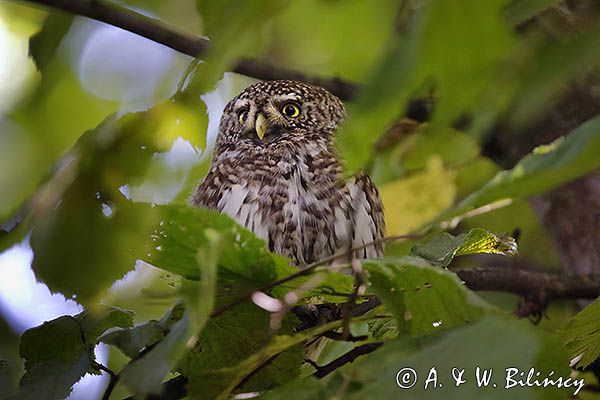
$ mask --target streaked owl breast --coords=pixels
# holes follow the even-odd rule
[[[248,88],[225,107],[214,157],[208,174],[198,187],[191,200],[193,204],[219,210],[264,239],[272,251],[291,258],[298,266],[302,267],[353,247],[363,247],[355,253],[362,258],[374,258],[382,256],[384,224],[381,203],[376,189],[367,176],[363,175],[347,182],[343,181],[341,165],[333,146],[333,135],[344,114],[343,106],[339,100],[322,89],[299,83],[286,81],[258,83]],[[290,122],[277,115],[278,99],[292,97],[302,107],[305,114]],[[240,117],[240,108],[250,119],[261,113],[276,128],[259,139],[251,129],[253,122]]]

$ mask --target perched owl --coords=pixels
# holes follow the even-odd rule
[[[332,255],[376,241],[375,243],[355,252],[358,258],[375,258],[383,256],[384,221],[381,201],[376,188],[366,174],[344,182],[341,164],[334,147],[334,135],[345,117],[345,111],[342,101],[323,88],[293,81],[264,81],[248,87],[226,105],[220,124],[213,160],[208,173],[190,199],[194,205],[215,209],[228,215],[266,241],[271,251],[290,258],[301,268]]]

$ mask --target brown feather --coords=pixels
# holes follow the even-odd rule
[[[378,243],[356,252],[359,258],[374,258],[383,256],[384,222],[382,204],[376,188],[367,175],[360,175],[348,182],[343,181],[342,167],[333,144],[334,135],[346,114],[341,100],[321,88],[293,81],[267,81],[250,86],[227,104],[222,117],[213,160],[207,175],[199,185],[191,199],[194,205],[216,209],[225,213],[266,241],[272,251],[291,258],[299,268],[347,249],[375,241]],[[261,141],[252,127],[253,120],[260,113],[266,117],[271,127]],[[289,119],[280,113],[281,104],[291,101],[300,105],[301,113],[297,118]],[[248,119],[243,122],[239,115],[245,111]]]

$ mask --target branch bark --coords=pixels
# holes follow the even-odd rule
[[[521,269],[485,267],[487,268],[459,269],[454,271],[465,283],[471,290],[480,291],[496,291],[512,293],[525,297],[535,297],[549,301],[555,299],[593,299],[600,296],[600,274],[591,275],[557,274]]]
[[[598,229],[600,225],[600,169],[585,176],[530,199],[530,203],[554,244],[563,262],[565,271],[577,274],[600,274],[600,237]],[[549,106],[542,115],[520,128],[513,127],[500,120],[489,137],[484,148],[484,154],[497,161],[505,168],[511,168],[526,154],[539,145],[549,143],[561,136],[565,136],[582,123],[600,114],[600,75],[595,71],[588,75],[579,77],[575,82],[565,82],[562,93],[557,102],[550,102]],[[592,21],[597,21],[600,16],[600,2],[592,0],[582,0],[577,2],[567,1],[559,2],[534,18],[528,25],[527,29],[540,31],[559,42],[568,34],[572,34],[587,28]]]
[[[208,50],[209,40],[185,33],[167,25],[156,19],[148,17],[107,1],[97,0],[26,0],[26,2],[40,4],[109,24],[136,34],[196,58]]]
[[[554,299],[592,299],[600,296],[600,275],[553,274],[523,269],[489,268],[476,268],[455,271],[471,290],[499,291],[513,293],[543,305]],[[40,4],[106,23],[118,27],[196,58],[206,54],[210,47],[208,40],[177,30],[156,19],[150,18],[112,3],[100,0],[24,0],[30,3]],[[573,218],[572,212],[552,212],[552,216],[563,216],[567,222],[563,230],[555,232],[549,229],[558,242],[567,265],[581,265],[584,272],[599,271],[597,247],[598,203],[587,191],[581,198],[591,199],[589,207],[582,207],[579,198],[565,210],[586,210],[585,217]],[[324,87],[344,100],[350,100],[355,97],[360,85],[337,78],[327,78],[311,77],[299,72],[275,67],[254,59],[242,59],[231,70],[235,72],[259,79],[284,79],[299,80]],[[588,251],[581,251],[577,245],[583,241],[573,237],[572,232],[580,237],[582,220],[589,220],[590,234],[585,237],[590,244]],[[532,148],[528,143],[520,145],[514,155],[508,151],[518,146],[504,146],[504,157],[498,157],[506,164],[510,164],[513,158]],[[178,377],[169,382],[173,385],[168,392],[176,398],[185,394],[185,378]],[[375,300],[357,305],[352,315],[364,314],[379,304],[379,300]],[[541,211],[550,207],[535,200],[534,204],[545,223],[546,212]],[[586,102],[593,105],[591,112],[594,115],[598,113],[597,103]],[[589,254],[592,261],[585,263],[581,262],[583,256]],[[558,124],[551,120],[552,126],[569,127],[573,124]],[[580,228],[574,230],[570,227],[574,221],[578,222]],[[560,225],[554,222],[545,224],[550,227],[556,227]],[[377,144],[383,147],[389,146],[384,140]],[[393,145],[395,136],[391,135],[388,139]],[[593,175],[594,184],[598,175]],[[552,204],[558,204],[553,198]],[[583,272],[574,267],[574,271]],[[298,276],[307,273],[302,271]],[[536,135],[536,141],[541,137]]]
[[[162,384],[162,390],[160,394],[152,395],[148,396],[145,400],[179,400],[185,398],[187,395],[187,378],[181,375],[178,375]],[[130,396],[124,400],[136,400],[135,396]]]
[[[384,344],[381,342],[375,342],[373,343],[369,343],[356,347],[350,351],[344,354],[336,359],[325,365],[321,366],[316,365],[316,363],[311,363],[315,367],[316,371],[313,375],[317,378],[322,378],[328,375],[333,372],[337,369],[349,363],[351,363],[357,358],[362,355],[368,354],[376,350]]]
[[[518,268],[483,267],[468,269],[458,269],[453,271],[460,277],[471,290],[482,291],[497,291],[517,294],[528,300],[525,307],[520,307],[515,313],[520,317],[524,317],[535,312],[539,311],[539,307],[554,299],[592,299],[600,296],[600,274],[586,275],[556,274]],[[342,366],[353,361],[358,357],[376,350],[382,343],[370,343],[358,347],[326,365],[316,367],[317,371],[314,375],[319,378],[327,375]],[[184,398],[186,394],[187,379],[181,375],[164,383],[162,394],[151,398],[155,400],[175,400]],[[381,304],[380,300],[372,296],[368,301],[355,305],[351,316],[357,317],[365,314]],[[307,329],[319,323],[317,319],[302,321],[302,329]],[[337,312],[329,312],[336,319],[342,318],[341,310]],[[341,306],[334,304],[325,304],[328,308]]]
[[[476,291],[494,291],[515,294],[521,296],[523,300],[515,312],[518,317],[525,317],[537,313],[545,308],[550,301],[558,299],[594,299],[600,296],[600,274],[579,275],[562,273],[551,273],[521,268],[483,267],[478,268],[460,269],[453,270],[469,289]],[[382,304],[378,297],[371,297],[366,301],[355,305],[352,311],[352,317],[357,317],[363,315]],[[327,315],[332,316],[327,322],[341,318],[342,313],[337,304],[325,304],[316,306],[327,310]],[[316,318],[307,317],[300,313],[295,313],[301,321],[300,329],[307,329],[323,322]],[[324,314],[320,309],[318,314]]]
[[[42,5],[99,21],[131,32],[195,58],[199,58],[209,50],[211,41],[176,29],[156,19],[148,17],[110,2],[99,0],[23,0],[29,3],[33,3]],[[240,59],[231,71],[261,80],[297,80],[317,85],[327,89],[343,100],[350,100],[354,98],[359,88],[358,84],[338,78],[313,77],[297,71],[279,68],[255,59]]]

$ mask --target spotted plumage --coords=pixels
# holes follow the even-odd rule
[[[191,201],[194,205],[216,209],[228,215],[266,241],[272,251],[291,258],[300,268],[349,248],[377,242],[355,252],[359,258],[374,258],[382,256],[384,228],[382,205],[377,191],[368,176],[360,175],[347,182],[342,177],[342,167],[334,147],[334,135],[345,117],[345,111],[342,101],[322,88],[294,81],[265,81],[248,87],[226,105],[221,120],[213,159],[208,173],[192,196]]]

